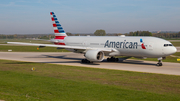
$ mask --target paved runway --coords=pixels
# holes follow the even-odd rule
[[[163,66],[161,67],[156,66],[156,64],[157,62],[150,61],[132,60],[125,60],[123,63],[119,62],[106,62],[106,60],[102,62],[93,64],[83,64],[80,62],[82,58],[84,58],[83,54],[79,54],[70,52],[65,53],[51,52],[0,52],[0,59],[13,60],[23,61],[34,62],[48,63],[55,64],[70,65],[75,66],[79,66],[95,68],[113,69],[118,70],[136,71],[141,72],[156,73],[161,74],[180,75],[180,63],[175,63],[163,62]]]

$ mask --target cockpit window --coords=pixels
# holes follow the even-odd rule
[[[168,46],[168,44],[164,44],[164,47]]]
[[[171,44],[169,44],[169,46],[174,46]]]
[[[164,44],[164,47],[170,46],[174,46],[171,44]]]

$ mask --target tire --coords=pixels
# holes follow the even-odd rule
[[[157,66],[162,66],[162,63],[157,63]]]
[[[83,59],[82,58],[81,63],[85,63],[85,59]]]
[[[110,58],[107,58],[108,63],[110,60]]]
[[[115,62],[118,62],[120,60],[117,58],[115,58]]]

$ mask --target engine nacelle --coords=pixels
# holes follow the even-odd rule
[[[92,62],[99,62],[103,60],[104,58],[104,53],[102,51],[94,50],[89,50],[85,53],[85,57],[88,58],[86,59]]]

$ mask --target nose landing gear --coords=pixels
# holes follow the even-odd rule
[[[164,58],[161,57],[157,59],[159,60],[158,61],[157,66],[162,66],[163,64],[162,63],[162,59]]]
[[[162,66],[163,64],[162,65],[162,60],[158,60],[157,66]]]

